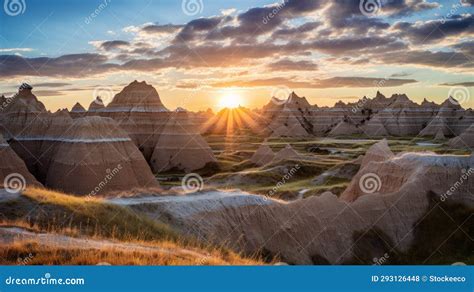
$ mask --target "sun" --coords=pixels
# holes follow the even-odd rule
[[[243,100],[242,99],[237,93],[226,93],[226,94],[222,96],[219,100],[219,107],[222,108],[226,108],[233,109],[238,107],[241,105],[242,105]]]

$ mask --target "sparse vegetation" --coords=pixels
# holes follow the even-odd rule
[[[0,258],[3,264],[17,264],[17,260],[27,253],[35,255],[27,264],[96,264],[102,261],[112,264],[154,265],[180,264],[187,265],[198,264],[202,265],[243,264],[263,264],[258,258],[245,258],[223,247],[205,245],[192,238],[182,236],[165,224],[157,222],[133,211],[129,208],[110,204],[99,198],[88,198],[71,196],[43,189],[29,188],[18,198],[0,203],[0,227],[18,227],[33,231],[97,240],[105,240],[125,244],[137,244],[150,247],[156,247],[174,252],[169,253],[156,251],[109,248],[106,243],[102,249],[85,249],[73,246],[69,248],[51,245],[41,245],[33,241],[20,241],[4,247],[0,252]],[[194,256],[181,252],[181,250],[190,250],[206,256]]]

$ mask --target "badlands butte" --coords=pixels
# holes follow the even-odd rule
[[[22,84],[16,96],[0,98],[0,180],[0,243],[2,247],[0,263],[13,264],[28,255],[27,264],[196,264],[273,264],[279,262],[290,264],[433,264],[474,263],[474,154],[474,112],[470,109],[465,109],[451,96],[440,105],[425,99],[420,105],[402,93],[387,97],[379,92],[372,98],[365,97],[354,103],[337,102],[334,107],[317,107],[293,91],[285,101],[274,97],[261,109],[224,109],[215,114],[211,111],[191,112],[181,108],[170,110],[161,101],[156,89],[145,82],[134,81],[124,88],[106,106],[100,96],[87,107],[78,103],[70,110],[48,111],[34,94],[32,85]]]

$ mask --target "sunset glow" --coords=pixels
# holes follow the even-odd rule
[[[233,109],[243,105],[243,101],[240,95],[239,95],[235,93],[228,93],[224,95],[219,99],[219,107],[222,108],[226,108]]]

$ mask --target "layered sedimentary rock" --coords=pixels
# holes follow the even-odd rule
[[[456,137],[451,139],[449,142],[449,146],[457,148],[474,148],[474,125],[472,125],[467,129],[460,135]]]
[[[430,136],[434,137],[437,133],[441,131],[445,137],[451,137],[459,135],[465,130],[472,124],[474,123],[474,116],[471,110],[465,110],[454,100],[451,98],[442,103],[436,115],[420,133],[420,136]]]
[[[94,113],[102,111],[105,109],[105,106],[103,101],[100,96],[97,96],[96,98],[89,106],[88,112],[90,113]]]
[[[361,130],[355,125],[349,122],[343,121],[342,121],[336,125],[328,134],[328,136],[332,137],[341,136],[348,136],[361,133]]]
[[[87,112],[87,111],[78,101],[73,107],[69,113],[72,118],[78,118],[86,116]]]
[[[263,108],[261,112],[267,122],[267,126],[266,133],[274,137],[301,137],[308,136],[312,131],[313,124],[309,121],[312,115],[312,107],[308,102],[305,97],[299,97],[293,91],[289,96],[287,100],[281,100],[274,98],[266,105]]]
[[[365,234],[371,229],[386,235],[386,239],[403,252],[409,248],[414,238],[414,225],[429,211],[431,196],[443,200],[474,206],[474,199],[470,191],[474,188],[474,180],[471,176],[474,172],[471,168],[474,164],[474,156],[456,156],[438,155],[431,153],[404,153],[381,161],[372,161],[360,170],[341,199],[330,193],[289,203],[285,203],[268,199],[261,203],[236,206],[221,202],[211,209],[198,208],[194,199],[176,199],[171,210],[163,202],[147,203],[145,198],[143,204],[138,204],[133,207],[146,212],[151,216],[164,218],[184,232],[221,244],[226,244],[239,251],[251,254],[259,251],[268,256],[279,256],[282,261],[292,264],[317,264],[324,263],[341,264],[352,260],[357,246],[358,234]],[[359,188],[359,180],[363,174],[378,174],[381,184],[379,192],[376,185],[374,193],[364,195]],[[379,257],[391,250],[369,250],[370,257]],[[183,214],[175,209],[188,209],[194,212]],[[375,246],[384,244],[375,242]]]
[[[287,108],[286,108],[268,125],[268,129],[271,133],[271,137],[304,137],[309,135],[300,122],[295,116],[293,111]]]
[[[346,136],[363,134],[369,137],[408,136],[434,136],[441,130],[446,137],[458,135],[474,122],[474,115],[472,110],[465,110],[451,98],[441,105],[425,100],[420,104],[413,102],[404,94],[395,94],[390,97],[386,97],[378,91],[376,96],[372,99],[365,97],[354,103],[347,104],[341,101],[337,102],[334,107],[324,107],[310,106],[306,99],[297,97],[293,92],[286,101],[273,98],[261,111],[268,118],[271,131],[266,134],[270,135],[282,125],[277,134],[282,133],[287,136],[291,130],[287,128],[291,125],[295,128],[295,136],[304,136],[301,127],[309,134],[319,136]],[[289,115],[286,111],[292,114],[290,122],[285,122]],[[297,105],[288,101],[297,100]]]
[[[45,107],[36,97],[32,92],[32,87],[27,84],[22,84],[19,89],[18,93],[9,99],[7,106],[0,115],[0,127],[4,137],[10,144],[12,148],[26,164],[31,173],[35,174],[35,167],[41,154],[40,150],[41,146],[41,140],[47,129],[51,123],[51,113],[47,112]]]
[[[197,130],[191,123],[186,112],[174,112],[171,116],[160,135],[155,147],[150,161],[154,172],[163,172],[174,169],[189,172],[204,168],[207,164],[217,162],[210,147]]]
[[[50,159],[45,178],[45,186],[66,192],[80,195],[93,194],[100,194],[115,191],[130,190],[134,188],[145,188],[158,186],[156,181],[143,157],[128,135],[122,130],[117,125],[112,119],[97,117],[87,117],[74,120],[70,128],[54,139],[54,150]]]
[[[369,121],[365,123],[365,125],[361,127],[361,129],[362,133],[369,137],[384,137],[389,135],[387,130],[383,124],[383,122],[380,116],[381,115],[376,114],[371,117]]]
[[[149,161],[159,137],[169,117],[170,113],[162,103],[159,95],[155,88],[145,82],[134,81],[117,94],[106,108],[91,114],[112,118],[118,122],[121,128],[125,130],[142,153],[147,161]]]
[[[379,142],[371,146],[366,152],[361,161],[361,167],[365,167],[367,165],[371,162],[375,162],[384,161],[393,157],[394,157],[394,155],[390,148],[386,139],[384,139]]]
[[[300,156],[298,152],[296,152],[290,144],[287,144],[286,146],[275,154],[274,161],[279,161],[284,160],[295,159],[299,157]]]
[[[25,164],[9,146],[9,145],[0,133],[0,159],[3,163],[0,163],[0,188],[8,188],[12,191],[13,190],[20,190],[25,187],[30,186],[42,186],[36,179],[28,170]]]
[[[9,140],[13,137],[22,136],[26,135],[27,129],[39,121],[37,121],[38,114],[47,113],[45,106],[40,102],[32,92],[32,87],[27,84],[22,84],[19,89],[18,93],[7,99],[5,107],[0,115],[0,123],[1,131],[6,139]]]
[[[251,160],[251,162],[259,166],[262,166],[272,162],[275,157],[275,153],[273,151],[267,144],[263,143],[252,156],[250,160]]]

